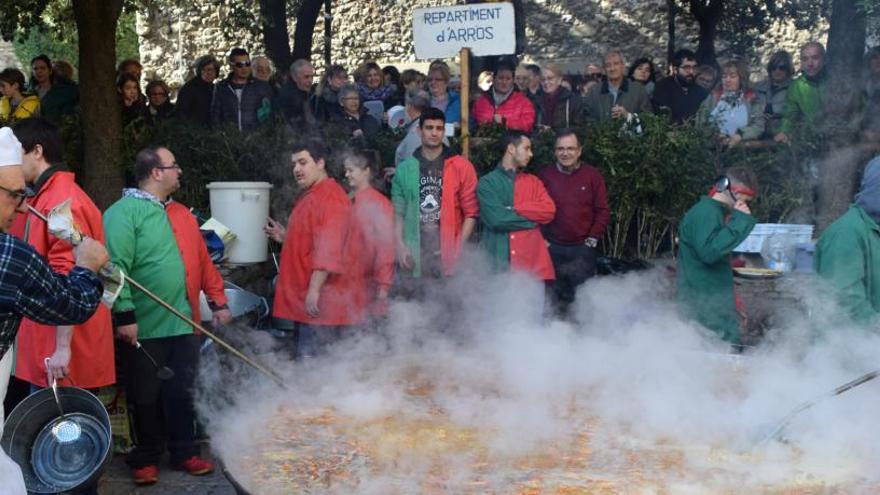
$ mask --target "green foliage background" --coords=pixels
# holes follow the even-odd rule
[[[20,31],[13,42],[16,55],[21,63],[26,66],[32,58],[40,54],[46,54],[52,60],[60,59],[70,62],[76,69],[79,65],[78,40],[75,21],[69,8],[52,3],[44,16],[44,23],[26,31]],[[124,11],[120,17],[116,35],[117,62],[129,58],[139,59],[138,44],[138,38],[135,28],[136,16],[134,11]]]
[[[793,146],[781,145],[757,149],[737,148],[730,150],[717,146],[708,127],[689,124],[673,127],[663,116],[641,115],[641,132],[618,121],[575,129],[583,146],[583,160],[600,169],[606,184],[612,216],[602,247],[605,254],[626,258],[651,258],[674,249],[677,223],[702,194],[706,194],[717,176],[730,166],[749,166],[755,171],[759,182],[759,193],[750,208],[761,223],[785,222],[813,191],[802,167],[821,152],[822,138],[802,136]],[[133,186],[132,169],[136,152],[151,143],[170,148],[183,169],[182,188],[174,197],[204,213],[209,209],[207,184],[216,181],[267,181],[273,184],[272,214],[285,219],[298,193],[286,151],[292,141],[306,137],[321,137],[333,153],[356,147],[341,130],[328,125],[318,136],[296,135],[278,118],[254,131],[242,133],[235,128],[208,130],[171,120],[157,125],[149,125],[143,120],[132,122],[124,130],[122,155],[118,163]],[[489,126],[480,129],[471,140],[471,159],[480,177],[493,169],[500,159],[499,142],[504,129]],[[61,124],[65,146],[65,162],[78,175],[82,174],[82,127],[74,116]],[[532,172],[553,163],[554,131],[540,130],[532,138],[534,156],[528,170]],[[378,152],[380,167],[392,165],[395,148],[403,137],[399,132],[386,129],[378,133],[365,146]],[[342,178],[341,159],[335,153],[327,167],[333,177]]]

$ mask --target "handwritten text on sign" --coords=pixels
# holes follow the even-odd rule
[[[478,56],[512,54],[515,50],[514,9],[511,3],[487,3],[477,4],[414,9],[413,28],[416,59],[446,58],[454,56],[463,48],[470,48],[473,54]]]

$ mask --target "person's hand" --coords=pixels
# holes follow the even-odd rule
[[[790,139],[786,133],[782,132],[778,132],[774,137],[774,141],[778,143],[790,144]]]
[[[320,315],[319,308],[320,290],[315,290],[309,289],[306,296],[305,303],[305,308],[308,315],[314,318],[318,317]]]
[[[383,178],[385,182],[391,182],[396,172],[396,167],[386,167],[384,168],[383,169]]]
[[[751,211],[747,203],[741,200],[737,200],[735,204],[734,205],[734,209],[748,215],[751,215]]]
[[[502,124],[503,122],[503,116],[499,114],[495,114],[493,119],[496,124]]]
[[[407,270],[412,270],[414,266],[414,260],[411,251],[409,247],[402,243],[397,246],[397,261],[399,265],[403,268]]]
[[[355,139],[356,138],[363,136],[364,133],[363,132],[361,129],[357,129],[353,131],[352,135]]]
[[[71,350],[69,346],[57,346],[53,355],[46,360],[47,372],[50,383],[52,379],[61,380],[67,377],[69,373],[69,363],[71,356]]]
[[[124,325],[116,327],[116,336],[117,338],[134,346],[137,344],[138,336],[138,326],[135,322],[134,324]]]
[[[619,105],[614,105],[611,110],[611,114],[612,118],[626,118],[629,113],[623,106]]]
[[[220,309],[212,313],[212,323],[215,328],[219,326],[228,324],[232,320],[232,316],[231,311],[227,308],[223,309]]]
[[[376,298],[374,302],[374,312],[379,314],[386,313],[388,308],[388,288],[385,287],[377,289]]]
[[[271,239],[279,243],[283,243],[286,236],[286,228],[280,223],[276,221],[270,217],[267,217],[267,223],[264,227],[264,233]]]
[[[88,269],[97,274],[101,268],[108,263],[110,259],[109,254],[104,246],[99,242],[86,236],[74,249],[75,265]]]
[[[741,137],[743,136],[738,133],[733,133],[733,134],[727,137],[727,140],[726,145],[730,147],[731,147],[735,146],[741,142],[743,138]]]

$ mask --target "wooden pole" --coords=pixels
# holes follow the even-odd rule
[[[204,334],[213,341],[243,361],[268,377],[283,388],[287,388],[284,382],[280,376],[271,370],[253,360],[231,345],[226,342],[215,334],[207,330],[201,325],[185,315],[165,301],[160,298],[148,289],[127,275],[123,274],[125,281],[165,309],[191,326]],[[48,224],[47,217],[30,205],[27,205],[28,209],[39,218]],[[112,265],[111,261],[108,265]]]
[[[460,97],[461,111],[461,140],[462,156],[469,160],[469,107],[470,75],[470,52],[468,48],[462,48],[460,52],[461,91]]]

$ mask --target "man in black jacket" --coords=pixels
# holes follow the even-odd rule
[[[273,94],[271,86],[266,82],[255,79],[251,73],[251,62],[248,52],[241,48],[234,48],[229,53],[228,60],[230,71],[229,76],[218,85],[215,92],[211,110],[212,125],[216,128],[231,124],[235,125],[239,130],[246,130],[253,129],[268,119],[272,112],[271,101]]]
[[[308,60],[300,59],[293,62],[290,67],[288,81],[283,85],[274,101],[275,112],[282,112],[285,119],[294,130],[303,131],[314,125],[315,120],[310,103],[313,82],[315,75],[315,69]]]
[[[673,75],[665,78],[656,84],[653,96],[653,106],[656,113],[661,114],[669,114],[674,123],[681,123],[693,117],[697,112],[702,102],[708,95],[708,91],[696,84],[695,79],[697,66],[696,55],[692,51],[685,49],[680,49],[673,55],[672,64],[675,71]]]

